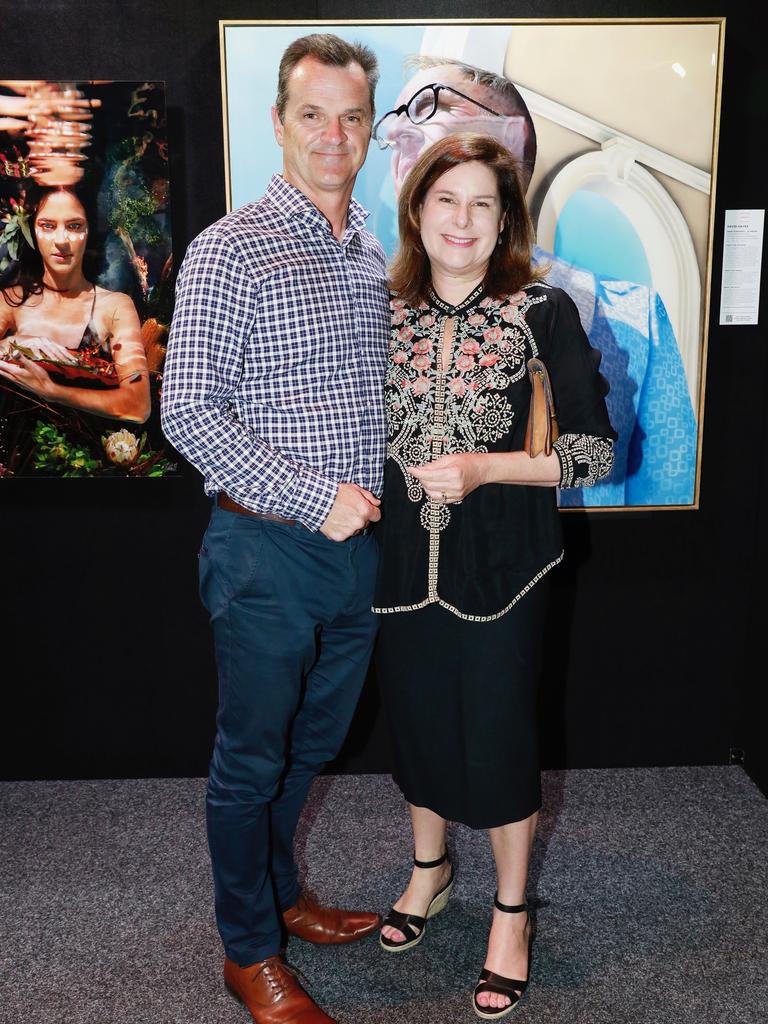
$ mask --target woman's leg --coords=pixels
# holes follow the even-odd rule
[[[394,905],[394,909],[404,913],[424,916],[430,903],[435,895],[448,881],[451,869],[447,860],[443,865],[433,868],[419,868],[414,866],[408,887],[400,898]],[[419,807],[409,804],[413,831],[415,859],[427,862],[439,859],[445,851],[446,820],[427,808]],[[398,929],[388,925],[382,928],[382,935],[397,942],[405,941],[406,936]]]
[[[538,811],[526,819],[488,830],[496,864],[499,902],[508,905],[518,905],[526,902],[526,888],[530,853],[538,816]],[[503,913],[494,907],[486,961],[484,966],[489,970],[506,978],[525,980],[528,976],[528,946],[530,927],[527,913]],[[481,993],[476,1000],[483,1007],[502,1009],[511,1003],[509,997],[493,993]]]

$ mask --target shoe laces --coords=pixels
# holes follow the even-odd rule
[[[295,979],[297,973],[283,961],[278,964],[263,964],[250,980],[255,982],[260,974],[264,974],[264,979],[271,990],[276,995],[280,995],[284,994],[292,987],[291,983],[285,975],[289,975]]]
[[[289,965],[284,960],[276,964],[265,963],[253,976],[252,982],[263,972],[271,991],[278,997],[286,994],[293,986],[293,981],[300,985],[307,980],[297,969]]]

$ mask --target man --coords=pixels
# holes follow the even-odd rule
[[[613,474],[596,485],[588,497],[592,506],[689,504],[693,501],[697,447],[697,426],[674,333],[661,298],[649,288],[630,282],[604,279],[535,247],[534,261],[549,265],[548,282],[567,290],[576,304],[591,343],[602,355],[601,370],[611,385],[607,400],[610,418],[619,435],[614,451],[615,459]],[[524,100],[512,83],[504,77],[448,58],[420,56],[410,62],[416,71],[396,99],[393,110],[385,114],[374,128],[378,142],[391,150],[391,166],[396,194],[415,159],[432,143],[452,132],[467,130],[490,134],[504,144],[521,164],[524,189],[530,184],[536,156],[536,133]],[[561,492],[560,505],[580,504],[585,498],[575,490]],[[377,224],[378,237],[386,236]]]
[[[263,198],[230,214],[203,232],[190,246],[180,274],[163,387],[163,422],[168,437],[204,474],[206,491],[216,499],[200,555],[201,594],[213,624],[221,696],[207,799],[208,831],[216,894],[217,921],[225,949],[225,983],[248,1007],[256,1024],[328,1024],[330,1018],[310,999],[280,955],[285,934],[333,944],[360,938],[378,927],[378,915],[324,909],[299,888],[292,846],[295,828],[313,777],[342,745],[363,682],[377,625],[370,610],[377,554],[369,524],[377,521],[386,443],[382,389],[389,322],[383,250],[363,226],[366,213],[350,195],[369,146],[378,68],[371,50],[319,33],[295,40],[282,56],[272,125],[284,158],[282,176],[274,175]]]

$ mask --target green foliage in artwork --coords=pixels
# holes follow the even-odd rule
[[[61,430],[51,424],[38,420],[33,431],[34,453],[34,470],[41,474],[64,477],[129,476],[161,477],[176,472],[178,466],[162,456],[161,452],[147,449],[147,434],[143,433],[140,440],[125,430],[102,435],[102,445],[108,457],[107,462],[97,458],[87,446],[73,441]],[[109,441],[122,435],[132,439],[135,449],[129,460],[114,462],[114,450],[110,448]]]
[[[126,232],[134,243],[143,243],[147,245],[157,245],[163,242],[163,234],[154,217],[156,205],[151,195],[144,189],[127,191],[116,180],[111,192],[109,225],[113,230]]]
[[[99,475],[104,464],[98,459],[94,458],[92,452],[84,446],[74,443],[67,439],[66,435],[54,426],[38,420],[34,428],[33,437],[35,446],[34,467],[35,471],[49,475],[65,477],[89,477]]]
[[[11,211],[1,218],[5,225],[0,236],[0,246],[6,245],[7,255],[0,258],[0,272],[5,271],[12,261],[18,260],[19,246],[25,241],[32,248],[33,242],[29,224],[29,217],[22,203],[11,200]]]

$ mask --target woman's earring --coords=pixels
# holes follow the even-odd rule
[[[502,243],[502,233],[499,233],[497,241],[497,245],[499,245],[499,247]]]

